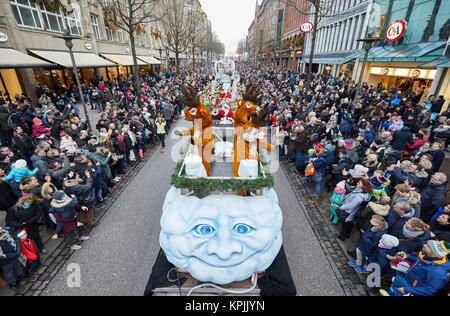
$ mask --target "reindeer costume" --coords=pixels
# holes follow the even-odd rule
[[[211,176],[211,168],[210,163],[212,155],[212,150],[214,147],[214,133],[212,125],[212,118],[208,109],[200,100],[200,96],[196,92],[192,86],[182,88],[185,97],[179,100],[189,107],[184,112],[185,116],[185,120],[193,122],[193,128],[181,131],[181,136],[191,135],[191,141],[195,148],[196,154],[202,157],[204,167],[208,176]]]

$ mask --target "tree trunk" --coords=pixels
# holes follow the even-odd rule
[[[130,40],[132,56],[134,65],[133,68],[133,74],[135,78],[135,82],[136,98],[138,98],[138,96],[140,89],[140,83],[141,83],[139,70],[137,62],[136,51],[135,42],[135,38],[133,32],[130,32]]]
[[[314,22],[312,34],[311,50],[309,58],[308,68],[307,77],[306,83],[303,89],[304,89],[308,90],[311,82],[312,76],[312,70],[314,54],[315,49],[316,35],[318,19],[319,11],[319,7],[315,4]]]

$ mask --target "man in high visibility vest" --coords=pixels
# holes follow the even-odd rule
[[[163,153],[165,149],[165,140],[166,128],[166,124],[167,124],[161,113],[160,114],[159,112],[158,117],[155,122],[156,127],[156,131],[157,135],[160,140],[162,144],[161,151]]]

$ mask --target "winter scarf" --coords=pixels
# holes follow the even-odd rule
[[[415,238],[420,236],[424,234],[424,232],[422,231],[412,231],[407,228],[406,223],[403,227],[403,235],[407,238]]]

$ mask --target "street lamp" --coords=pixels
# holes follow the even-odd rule
[[[363,64],[361,70],[359,78],[357,85],[357,88],[354,99],[353,104],[355,106],[361,90],[362,79],[364,74],[365,68],[367,61],[369,52],[376,42],[384,40],[383,38],[374,38],[370,37],[370,33],[368,38],[362,38],[357,40],[358,42],[362,42],[364,43],[365,55],[363,60]]]
[[[82,102],[84,112],[87,124],[90,131],[92,132],[92,129],[87,109],[86,105],[84,101],[84,96],[82,91],[77,68],[73,52],[73,45],[72,40],[77,39],[81,39],[81,37],[78,37],[70,35],[70,33],[69,29],[65,29],[63,35],[59,36],[54,36],[52,37],[57,38],[64,39],[66,45],[69,50],[73,67],[73,72],[75,76],[76,81],[78,88],[79,93],[81,102]]]
[[[162,62],[162,49],[161,48],[157,49],[159,50],[160,60],[160,65],[161,65],[163,65],[162,64],[161,60]],[[160,66],[160,71],[161,69],[161,67],[162,66]]]

